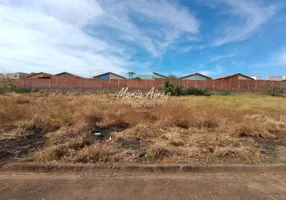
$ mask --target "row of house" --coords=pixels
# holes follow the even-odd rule
[[[264,80],[259,77],[250,77],[246,75],[240,73],[234,74],[227,76],[216,78],[214,78],[214,79],[208,76],[204,75],[200,73],[194,73],[187,75],[179,78],[179,79],[184,80],[211,80],[211,79],[215,80],[228,79],[247,80]],[[150,74],[137,75],[134,78],[145,80],[152,80],[156,78],[170,78],[155,72],[153,72],[153,73],[149,75]],[[106,72],[108,73],[101,74],[93,77],[93,78],[102,79],[126,79],[125,77],[115,74],[111,72]],[[286,76],[268,76],[268,79],[266,80],[277,81],[281,81],[286,80]]]
[[[15,72],[17,73],[11,73],[4,75],[5,74],[0,74],[0,78],[5,79],[49,79],[53,76],[63,76],[68,77],[81,78],[85,78],[71,73],[66,72],[62,72],[57,74],[51,74],[43,72],[27,74],[28,73],[19,72]]]
[[[27,74],[28,73],[16,72],[18,73],[5,74],[7,75],[0,74],[0,78],[15,79],[49,79],[52,77],[59,76],[64,77],[81,78],[85,78],[68,72],[63,72],[56,74],[51,74],[43,72]],[[240,73],[239,73],[231,75],[217,78],[214,78],[214,80],[228,79],[245,80],[263,80],[259,77],[250,77]],[[168,77],[163,75],[155,72],[151,73],[153,74],[139,74],[134,77],[130,77],[130,80],[131,79],[154,80],[155,78],[159,79],[161,78],[165,79],[170,77]],[[207,76],[200,73],[194,73],[179,78],[179,79],[184,80],[211,80],[212,78]],[[100,74],[93,77],[95,79],[118,79],[116,80],[124,79],[128,79],[125,77],[111,72],[107,72],[107,73]],[[286,76],[269,76],[267,80],[280,81],[286,80]]]

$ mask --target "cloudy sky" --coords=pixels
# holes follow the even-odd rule
[[[214,77],[240,72],[251,76],[258,75],[265,77],[269,75],[286,75],[286,0],[280,0],[0,0],[0,73],[21,72],[43,72],[56,73],[66,71],[88,77],[101,73],[110,71],[124,75],[129,71],[133,71],[139,74],[150,73],[154,71],[167,75],[172,74],[181,76],[195,72],[199,72]]]

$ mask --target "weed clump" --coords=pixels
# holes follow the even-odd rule
[[[267,95],[274,96],[283,96],[284,92],[285,92],[283,88],[270,86],[268,86],[264,88],[263,93]]]
[[[208,92],[208,88],[199,88],[189,87],[191,88],[187,88],[184,93],[185,95],[189,95],[202,96],[209,96]]]
[[[168,81],[164,82],[163,90],[166,94],[169,93],[174,96],[174,95],[179,96],[181,94],[182,86],[179,81],[173,80],[175,81],[170,82],[172,81]]]

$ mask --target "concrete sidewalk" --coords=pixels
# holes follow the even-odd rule
[[[63,200],[78,199],[120,199],[124,200],[129,199],[160,199],[164,200],[183,199],[243,199],[247,200],[286,199],[286,174],[282,172],[274,173],[210,173],[147,173],[90,173],[22,173],[0,172],[0,199],[46,199],[59,199]]]

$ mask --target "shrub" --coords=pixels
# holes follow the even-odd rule
[[[148,161],[153,162],[157,161],[158,160],[163,160],[164,158],[172,156],[172,152],[167,148],[164,146],[156,146],[152,148],[150,148],[150,149],[147,153],[147,155],[146,156]]]
[[[13,87],[13,91],[17,93],[27,93],[32,92],[32,89],[30,88],[19,87],[15,87],[14,89]]]
[[[177,96],[181,94],[182,86],[179,82],[175,81],[174,82],[166,81],[165,83],[164,81],[163,91],[166,93],[170,93],[171,95],[175,95]]]
[[[226,96],[230,95],[232,93],[228,90],[221,90],[217,91],[214,93],[215,95]]]
[[[185,95],[190,95],[203,96],[207,96],[208,94],[208,89],[206,88],[199,88],[189,87],[191,88],[187,88],[185,92]]]
[[[26,88],[27,87],[18,86],[12,81],[14,80],[10,80],[8,79],[6,80],[2,80],[0,83],[0,94],[2,94],[10,92],[23,93],[36,92],[40,91],[38,89]]]
[[[19,93],[19,94],[24,93],[37,92],[40,90],[36,89],[22,87],[18,87],[13,85],[5,85],[1,87],[0,88],[0,94],[3,94],[8,92],[12,92]]]
[[[272,86],[267,86],[268,87],[265,87],[263,92],[265,92],[263,93],[269,95],[274,96],[283,96],[284,90],[283,88]]]
[[[8,92],[8,88],[4,86],[5,87],[0,87],[0,94],[4,94],[4,93]]]

